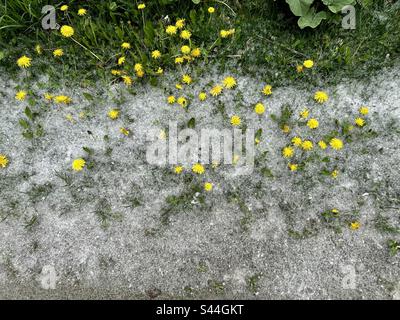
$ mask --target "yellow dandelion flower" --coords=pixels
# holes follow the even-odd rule
[[[142,64],[138,63],[137,62],[134,66],[134,70],[137,72],[138,71],[143,70],[143,68]]]
[[[145,73],[144,70],[140,69],[141,70],[136,71],[136,76],[140,78],[142,78],[143,77]]]
[[[186,45],[185,45],[181,47],[181,52],[184,54],[189,54],[191,51],[190,47]]]
[[[306,141],[303,141],[301,146],[303,150],[309,151],[313,149],[313,142],[309,140],[304,140]]]
[[[15,96],[15,99],[20,100],[18,101],[22,101],[25,100],[27,93],[26,91],[22,90],[21,90],[17,92]]]
[[[298,164],[293,164],[289,163],[288,166],[291,171],[297,171],[298,169]]]
[[[139,9],[137,10],[144,10],[146,7],[147,6],[143,3],[139,4],[138,4],[137,8]]]
[[[184,27],[185,23],[185,19],[178,19],[175,24],[175,25],[178,29],[182,29]]]
[[[220,35],[222,38],[226,38],[234,34],[235,33],[235,29],[231,29],[229,30],[222,30],[220,31]]]
[[[350,223],[350,229],[353,230],[357,230],[359,229],[361,225],[360,222],[356,221],[354,221]]]
[[[117,61],[118,65],[121,65],[125,63],[126,59],[123,55],[122,57],[118,58],[118,63]]]
[[[55,103],[59,104],[63,104],[67,105],[71,103],[72,101],[73,100],[69,97],[64,95],[57,95],[59,96],[55,96],[54,99]]]
[[[114,75],[118,76],[121,75],[121,71],[119,70],[117,70],[113,69],[112,71],[111,69],[111,74]]]
[[[239,126],[241,123],[241,118],[239,116],[235,115],[234,114],[231,118],[231,124],[234,126]]]
[[[290,128],[288,125],[283,125],[282,130],[283,132],[287,134],[288,133],[289,133],[291,129]]]
[[[192,79],[189,75],[185,74],[182,76],[182,82],[189,85],[190,84],[192,83]]]
[[[369,112],[369,111],[368,107],[363,106],[363,108],[362,106],[359,110],[359,113],[363,115],[367,115]]]
[[[118,109],[111,109],[108,113],[108,117],[113,120],[117,119],[119,117],[119,113],[120,113]]]
[[[86,15],[87,11],[86,9],[82,8],[81,7],[78,11],[78,15],[81,16],[82,16]]]
[[[210,94],[213,96],[217,96],[220,95],[223,89],[224,88],[220,85],[216,85],[210,90]]]
[[[178,64],[180,64],[184,62],[184,58],[182,57],[176,57],[175,59],[175,63]]]
[[[21,68],[27,68],[31,66],[31,63],[32,59],[24,55],[17,60],[17,65]]]
[[[303,65],[297,65],[296,67],[296,71],[299,73],[303,72],[304,68]]]
[[[73,36],[74,34],[74,30],[71,26],[65,25],[63,25],[60,29],[60,34],[61,32],[62,36],[67,37],[67,38]]]
[[[175,88],[179,90],[183,89],[182,85],[179,83],[178,82],[175,86]]]
[[[121,127],[120,130],[121,133],[126,136],[129,136],[130,132],[129,130],[123,127]]]
[[[186,40],[190,39],[191,35],[191,32],[187,30],[183,30],[180,34],[180,36],[181,38]]]
[[[175,103],[176,100],[174,96],[169,96],[167,99],[168,104],[172,104]]]
[[[362,127],[365,125],[365,120],[361,118],[357,117],[359,118],[356,118],[354,122],[357,126]]]
[[[75,121],[72,115],[71,114],[67,114],[65,117],[69,122],[74,123],[75,123]]]
[[[339,213],[339,210],[335,208],[331,210],[332,213],[337,214]]]
[[[152,51],[151,55],[153,59],[159,59],[161,56],[161,52],[159,50],[156,50]]]
[[[208,192],[212,191],[213,187],[213,184],[209,182],[206,182],[204,185],[204,190]]]
[[[294,149],[292,147],[288,146],[282,149],[282,154],[284,158],[290,158],[294,156]]]
[[[254,109],[255,113],[259,114],[257,115],[262,115],[265,111],[265,106],[261,103],[257,103]]]
[[[314,100],[319,103],[321,104],[325,102],[329,99],[329,97],[327,93],[323,91],[317,91],[314,96]]]
[[[132,85],[132,81],[133,82],[131,77],[126,75],[125,75],[121,76],[121,77],[125,85],[129,86]]]
[[[37,54],[41,55],[43,51],[42,52],[42,48],[38,43],[35,47],[35,52],[36,50]]]
[[[200,92],[198,96],[199,100],[202,101],[206,100],[207,96],[208,95],[204,92]]]
[[[307,109],[305,109],[300,112],[300,117],[304,119],[307,119],[309,115],[309,110]]]
[[[188,102],[187,103],[187,99],[186,98],[181,96],[181,98],[180,96],[177,100],[177,103],[183,107],[186,107]]]
[[[173,35],[177,33],[177,29],[176,26],[170,25],[169,24],[166,28],[166,33],[170,35]]]
[[[338,170],[333,170],[331,174],[332,178],[335,179],[336,179],[339,173]]]
[[[302,139],[300,137],[296,136],[294,137],[293,137],[291,141],[293,145],[298,147],[299,146],[302,144]]]
[[[192,166],[192,171],[197,174],[203,174],[205,171],[205,169],[203,165],[199,163],[197,163]]]
[[[314,129],[318,128],[319,124],[318,120],[313,118],[312,117],[309,121],[308,119],[307,125],[310,129]]]
[[[272,86],[270,85],[265,85],[262,91],[264,95],[268,95],[266,96],[272,95]]]
[[[337,138],[334,138],[330,140],[330,143],[329,143],[332,148],[336,150],[339,150],[343,148],[343,144],[342,140],[341,140]]]
[[[322,140],[318,142],[318,146],[323,150],[325,150],[327,148],[327,144],[323,141]]]
[[[61,11],[67,11],[68,9],[68,5],[62,5],[60,8]]]
[[[121,45],[122,48],[125,49],[130,49],[131,47],[130,43],[126,42],[123,42]]]
[[[82,171],[85,166],[86,162],[84,159],[80,158],[76,159],[72,162],[72,169],[75,171]]]
[[[220,32],[220,36],[223,38],[227,38],[229,36],[229,32],[226,30],[221,30]]]
[[[53,99],[53,95],[49,94],[50,93],[46,93],[45,92],[44,97],[47,101],[51,101]]]
[[[191,55],[196,58],[200,56],[201,55],[201,51],[200,48],[195,48],[191,51]]]
[[[207,13],[213,14],[215,12],[215,8],[213,7],[209,7],[207,11],[209,12]]]
[[[6,155],[2,154],[0,154],[0,167],[4,168],[8,165],[9,161]]]
[[[177,175],[178,174],[182,173],[183,169],[183,167],[181,166],[175,166],[174,171]]]
[[[163,72],[164,70],[160,67],[159,67],[156,72],[156,74],[160,75],[164,73]]]
[[[237,83],[234,77],[230,76],[226,77],[223,81],[223,84],[226,88],[231,89],[235,87]]]
[[[314,62],[311,60],[307,60],[303,62],[303,66],[306,68],[308,68],[308,69],[313,67],[314,66]]]
[[[58,48],[60,49],[55,49],[53,52],[53,56],[55,57],[59,57],[63,56],[64,53],[62,49]]]

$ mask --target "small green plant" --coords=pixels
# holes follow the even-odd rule
[[[390,253],[392,256],[396,255],[400,249],[400,243],[398,241],[394,240],[392,240],[392,239],[388,241],[388,245]]]
[[[301,29],[308,27],[315,28],[322,22],[322,20],[328,19],[330,15],[339,13],[345,6],[354,4],[356,0],[323,0],[319,1],[311,0],[286,0],[291,10],[294,15],[299,17],[298,24]],[[324,10],[317,10],[322,7],[324,7]]]

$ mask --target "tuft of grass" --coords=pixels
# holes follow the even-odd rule
[[[388,217],[385,217],[381,215],[379,215],[375,218],[374,222],[375,224],[375,228],[379,231],[383,233],[398,234],[400,233],[400,228],[393,226],[390,222]]]

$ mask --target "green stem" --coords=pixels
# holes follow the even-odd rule
[[[91,53],[91,54],[101,62],[103,61],[99,58],[99,57],[86,47],[79,42],[73,38],[71,37],[72,40],[80,46]]]

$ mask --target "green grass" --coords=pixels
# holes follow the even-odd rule
[[[284,1],[202,1],[198,4],[185,0],[157,0],[145,1],[146,7],[143,13],[138,10],[136,1],[121,0],[117,1],[69,1],[68,15],[57,9],[57,24],[71,24],[76,30],[75,38],[88,50],[83,49],[73,41],[63,38],[57,31],[49,32],[41,28],[41,8],[49,1],[3,0],[0,4],[0,66],[12,75],[19,71],[14,61],[24,53],[34,57],[34,72],[27,72],[26,82],[35,79],[42,73],[50,75],[51,85],[55,87],[71,83],[89,86],[92,82],[100,80],[109,83],[114,80],[109,71],[116,66],[116,58],[123,53],[120,44],[127,40],[133,45],[127,56],[126,70],[132,70],[133,62],[142,62],[147,68],[147,75],[154,71],[154,64],[149,57],[152,50],[158,49],[166,53],[158,64],[167,70],[175,69],[174,58],[184,41],[170,39],[165,33],[165,25],[172,23],[178,18],[184,18],[193,35],[192,42],[203,49],[205,62],[215,62],[223,70],[239,70],[244,73],[260,76],[276,85],[299,83],[316,84],[321,77],[328,82],[336,82],[345,77],[364,77],[396,61],[399,53],[400,32],[399,5],[391,1],[378,0],[366,7],[357,6],[357,30],[345,30],[341,28],[341,17],[337,16],[333,21],[325,21],[319,28],[300,30],[293,16]],[[318,67],[310,72],[297,74],[295,66],[302,63],[307,57],[316,61]],[[217,38],[220,29],[236,28],[235,36],[231,39]],[[50,53],[57,47],[63,48],[66,54],[60,59],[54,59]],[[76,12],[80,7],[88,9],[88,17],[79,17]],[[35,55],[34,48],[39,43],[45,51],[41,56]],[[209,5],[216,7],[216,13],[211,16],[207,11]],[[144,78],[154,84],[158,79],[152,75]]]

